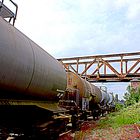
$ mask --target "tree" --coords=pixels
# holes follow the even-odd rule
[[[127,87],[127,91],[124,96],[125,102],[125,106],[127,106],[132,105],[140,101],[140,88],[136,89],[132,88],[130,85]]]

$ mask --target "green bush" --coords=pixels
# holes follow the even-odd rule
[[[135,89],[130,86],[129,87],[128,85],[127,90],[129,92],[125,93],[124,97],[125,101],[125,105],[126,107],[134,104],[139,102],[140,100],[140,88],[136,89]]]
[[[117,111],[121,110],[124,106],[124,105],[116,102],[115,105],[115,110]]]
[[[140,122],[140,103],[136,103],[135,105],[130,106],[126,108],[124,108],[119,111],[108,114],[105,119],[100,120],[99,124],[100,128],[105,128],[110,127],[115,128],[128,124],[132,124]]]

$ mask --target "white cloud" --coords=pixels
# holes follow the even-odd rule
[[[140,0],[139,3],[136,3],[130,7],[129,7],[128,11],[128,15],[127,15],[129,19],[140,18]]]
[[[128,19],[133,19],[140,18],[140,1],[138,0],[132,0],[134,1],[130,0],[118,0],[114,2],[116,3],[115,4],[118,9],[122,8],[126,8],[126,15]]]

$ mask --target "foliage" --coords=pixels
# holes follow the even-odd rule
[[[120,103],[116,102],[115,105],[115,110],[118,111],[122,109],[123,109],[124,105]]]
[[[140,100],[140,88],[136,89],[135,89],[130,86],[129,87],[128,85],[127,90],[129,92],[125,93],[124,97],[125,101],[125,105],[126,107],[134,104],[139,102]]]
[[[108,115],[107,115],[106,119],[104,119],[99,122],[99,126],[102,128],[110,127],[114,128],[119,127],[126,124],[133,124],[139,122],[140,122],[140,103],[136,103],[136,104],[123,109],[117,112],[112,113]]]

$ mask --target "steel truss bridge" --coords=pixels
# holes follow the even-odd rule
[[[91,82],[128,82],[133,79],[139,79],[140,77],[140,52],[136,52],[132,53],[128,53],[114,54],[104,55],[86,56],[81,57],[63,58],[57,60],[60,61],[64,67],[66,71],[72,71],[76,73],[83,78],[84,78]]]

